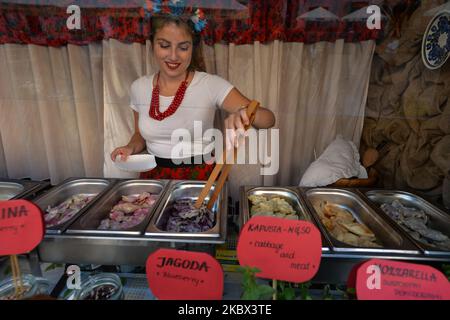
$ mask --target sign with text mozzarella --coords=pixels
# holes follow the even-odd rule
[[[450,284],[446,277],[439,271],[429,266],[386,260],[376,259],[372,259],[361,265],[357,271],[356,288],[357,296],[359,300],[450,300]]]
[[[42,212],[39,207],[28,201],[24,200],[11,200],[7,201],[0,201],[0,256],[5,255],[12,255],[26,253],[32,250],[42,241],[44,233],[44,225]]]
[[[305,282],[314,277],[318,270],[320,265],[322,245],[320,232],[312,223],[305,221],[291,220],[280,218],[258,216],[251,219],[246,223],[241,232],[239,239],[237,250],[238,258],[240,265],[258,268],[261,272],[257,274],[258,277],[300,283]]]
[[[356,282],[357,272],[362,264],[364,264],[364,260],[363,262],[358,263],[353,266],[348,276],[347,281],[347,288],[350,288],[355,289],[356,287]]]
[[[148,257],[146,264],[147,281],[152,292],[158,299],[167,300],[218,300],[222,299],[223,293],[223,271],[219,263],[211,256],[205,253],[168,249],[160,249]]]

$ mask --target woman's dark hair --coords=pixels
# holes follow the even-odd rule
[[[193,43],[192,59],[190,64],[187,70],[194,71],[206,71],[202,53],[200,33],[194,31],[194,26],[192,21],[188,20],[187,22],[179,18],[167,16],[154,16],[151,20],[151,30],[150,39],[153,46],[154,44],[154,37],[158,30],[169,24],[173,23],[178,26],[185,29],[192,37]]]

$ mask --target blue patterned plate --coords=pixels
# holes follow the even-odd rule
[[[430,22],[424,35],[422,43],[422,59],[427,68],[432,69],[436,69],[442,66],[447,60],[450,54],[450,12],[444,11],[437,14]]]

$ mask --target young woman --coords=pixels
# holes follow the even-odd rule
[[[123,161],[130,155],[140,153],[145,149],[156,157],[157,167],[149,172],[141,173],[142,178],[207,180],[213,168],[213,163],[194,164],[203,154],[203,149],[211,142],[196,138],[187,146],[189,150],[195,150],[186,156],[192,158],[189,164],[174,164],[172,150],[177,142],[172,141],[172,134],[174,130],[181,128],[188,130],[194,138],[194,121],[201,121],[203,132],[213,127],[214,114],[217,108],[223,108],[229,114],[225,120],[225,127],[228,133],[226,137],[227,150],[236,145],[238,135],[249,122],[245,109],[250,101],[228,82],[218,76],[205,73],[201,67],[202,57],[200,49],[200,35],[195,31],[191,22],[169,16],[153,18],[151,39],[154,57],[159,67],[159,71],[152,75],[139,78],[131,85],[131,107],[134,111],[135,131],[128,144],[117,148],[111,154],[111,158],[114,162],[119,155]],[[253,124],[254,128],[271,128],[275,122],[275,117],[270,110],[260,107],[257,112]]]

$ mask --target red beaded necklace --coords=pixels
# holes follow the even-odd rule
[[[159,95],[160,91],[159,86],[159,81],[160,73],[158,72],[156,84],[152,91],[152,98],[149,113],[150,117],[156,120],[161,121],[166,118],[174,114],[180,106],[185,94],[187,87],[189,72],[188,70],[185,79],[180,85],[175,95],[174,99],[170,105],[167,110],[161,113],[159,109],[160,104],[159,101]]]

